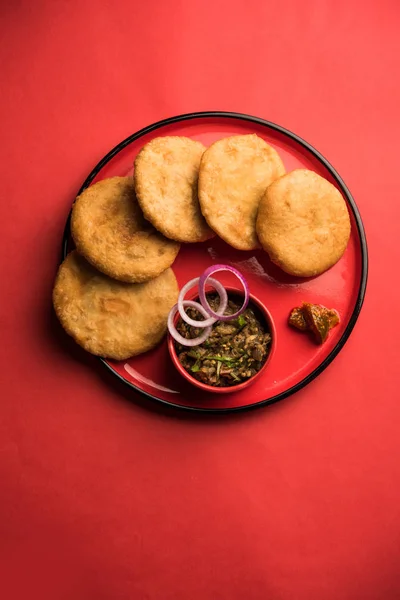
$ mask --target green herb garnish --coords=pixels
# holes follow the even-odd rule
[[[245,317],[241,314],[238,318],[237,321],[240,328],[244,327],[245,324],[246,326],[246,321]]]
[[[237,362],[230,357],[211,356],[205,356],[204,359],[212,360],[216,360],[217,361],[231,364]]]

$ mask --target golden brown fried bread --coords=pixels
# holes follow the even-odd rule
[[[93,354],[118,360],[126,359],[150,350],[158,344],[166,333],[168,313],[177,300],[179,290],[173,270],[169,268],[156,278],[144,283],[125,283],[114,280],[96,270],[74,250],[66,258],[59,269],[53,291],[53,302],[56,314],[66,332],[82,347]]]
[[[77,249],[91,264],[104,273],[116,279],[127,282],[144,282],[159,275],[173,263],[181,245],[164,237],[145,219],[136,199],[132,177],[114,177],[100,181],[86,189],[76,200],[72,210],[71,231]]]
[[[255,229],[258,206],[267,186],[280,176],[285,173],[285,168],[277,152],[262,139],[254,134],[229,137],[222,139],[214,143],[205,151],[201,163],[199,177],[199,199],[202,212],[211,228],[230,245],[241,250],[250,250],[259,247]]]
[[[201,242],[214,236],[201,213],[198,198],[197,186],[200,161],[205,148],[201,143],[185,137],[168,136],[155,138],[145,145],[136,157],[134,172],[135,187],[138,200],[145,216],[155,227],[168,238],[181,242]]]
[[[257,234],[263,247],[268,253],[272,261],[289,274],[306,277],[318,275],[328,269],[340,259],[346,248],[350,235],[350,220],[346,204],[340,192],[328,181],[314,172],[303,169],[298,169],[287,174],[270,185],[260,203],[257,221]]]

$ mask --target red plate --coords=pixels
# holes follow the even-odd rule
[[[235,113],[217,112],[204,112],[178,116],[151,125],[132,135],[109,152],[92,171],[80,189],[79,194],[92,183],[111,176],[131,174],[134,158],[143,145],[155,137],[169,135],[187,136],[200,141],[207,146],[217,139],[231,135],[255,133],[277,149],[288,171],[301,167],[312,169],[330,181],[341,191],[347,202],[352,222],[352,234],[344,256],[333,268],[316,278],[300,279],[289,276],[273,265],[263,251],[244,252],[233,249],[218,238],[199,244],[183,245],[173,267],[180,287],[190,279],[201,274],[205,268],[215,263],[228,263],[240,269],[247,278],[251,293],[259,298],[270,310],[277,330],[277,345],[275,354],[263,376],[251,386],[240,392],[222,395],[206,394],[187,383],[175,370],[169,358],[166,341],[154,350],[138,357],[122,362],[101,359],[104,365],[125,383],[148,398],[177,407],[200,411],[236,411],[269,404],[285,398],[308,384],[328,366],[341,349],[351,333],[361,309],[366,289],[368,257],[364,229],[358,209],[346,185],[326,159],[308,143],[284,128],[258,118]],[[339,311],[342,323],[331,332],[327,342],[321,346],[316,345],[308,336],[290,328],[287,323],[290,310],[303,301],[322,304]],[[70,224],[68,219],[63,240],[63,258],[73,247],[70,235]],[[231,284],[229,277],[219,273],[222,283]]]

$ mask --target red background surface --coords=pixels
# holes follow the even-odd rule
[[[2,195],[0,205],[1,240],[0,567],[1,595],[8,600],[24,598],[124,600],[242,599],[255,600],[393,600],[400,597],[400,549],[399,362],[397,313],[399,190],[399,3],[395,0],[357,2],[336,1],[116,2],[83,0],[79,2],[1,2]],[[125,136],[158,119],[185,112],[214,109],[246,112],[277,122],[301,135],[326,155],[347,182],[359,206],[366,227],[370,256],[370,279],[364,308],[354,333],[334,363],[309,388],[270,408],[227,417],[198,417],[160,409],[136,399],[61,334],[51,311],[50,291],[58,262],[63,225],[76,190],[97,160]]]

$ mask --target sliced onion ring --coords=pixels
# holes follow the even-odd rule
[[[249,291],[247,283],[242,274],[236,269],[228,265],[221,264],[217,264],[206,269],[199,279],[199,296],[201,304],[206,310],[209,315],[221,321],[226,321],[234,319],[244,312],[249,302]],[[242,307],[235,313],[231,315],[221,315],[213,311],[208,303],[205,290],[206,288],[208,278],[212,275],[221,271],[228,271],[233,273],[238,278],[242,285],[244,290],[244,299]]]
[[[187,292],[193,287],[199,283],[201,277],[197,277],[186,283],[182,288],[179,294],[177,307],[181,317],[186,323],[194,327],[203,328],[213,325],[223,315],[228,303],[228,298],[226,290],[220,282],[211,278],[207,282],[214,287],[218,294],[220,299],[220,304],[217,311],[214,316],[210,317],[210,314],[207,309],[208,303],[206,307],[202,307],[207,311],[206,314],[202,313],[202,316],[209,317],[202,321],[196,321],[188,316],[184,309],[184,298]]]
[[[199,345],[205,341],[210,334],[212,329],[211,326],[205,328],[203,333],[199,336],[197,338],[189,339],[184,338],[177,330],[174,324],[174,318],[178,310],[178,304],[175,304],[171,310],[168,317],[168,329],[170,334],[176,341],[182,345],[189,346],[193,347]],[[182,303],[183,307],[187,307],[186,306],[194,308],[200,312],[204,317],[208,317],[208,313],[198,302],[192,301],[183,301]]]

